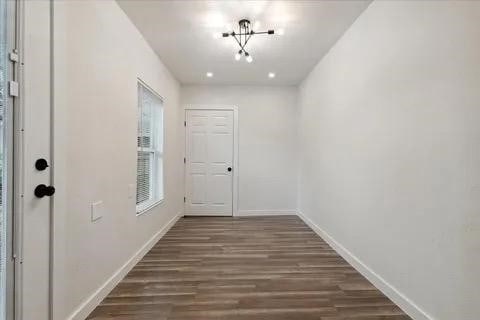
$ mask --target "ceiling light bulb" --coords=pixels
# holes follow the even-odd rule
[[[238,61],[240,60],[242,55],[242,51],[240,50],[239,52],[235,54],[235,60]]]
[[[281,36],[285,34],[285,30],[282,28],[281,28],[277,30],[276,33],[276,34]]]
[[[275,78],[276,75],[274,74],[276,73],[270,72],[269,71],[268,77],[271,78]]]
[[[253,60],[252,56],[248,54],[246,54],[246,61],[249,63],[251,63]]]
[[[210,78],[211,77],[213,77],[213,73],[212,72],[208,72],[207,71],[206,76]]]

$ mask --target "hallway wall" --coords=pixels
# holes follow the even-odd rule
[[[480,308],[478,297],[480,261],[480,125],[480,3],[472,1],[374,1],[315,68],[301,86],[299,96],[300,103],[299,130],[300,154],[300,211],[340,245],[389,290],[389,294],[417,319],[449,320],[453,319],[472,320],[478,319]]]
[[[181,104],[184,109],[187,105],[238,106],[239,128],[239,214],[280,213],[295,213],[297,206],[297,174],[296,121],[297,87],[239,86],[181,86]]]
[[[87,1],[55,1],[55,108],[56,112],[55,143],[55,169],[57,193],[55,197],[55,294],[54,307],[55,319],[83,319],[82,314],[91,307],[89,300],[133,256],[156,234],[183,209],[183,167],[181,143],[179,136],[180,126],[183,120],[179,102],[179,85],[115,1]],[[165,130],[165,202],[136,217],[135,196],[131,197],[130,185],[136,185],[137,140],[137,78],[141,79],[164,98]],[[91,204],[96,201],[104,201],[103,216],[98,222],[91,222]]]
[[[475,320],[480,311],[477,301],[480,235],[479,203],[480,193],[480,108],[480,63],[480,2],[376,1],[360,17],[316,67],[300,87],[180,86],[114,0],[55,1],[55,93],[55,181],[57,192],[54,202],[55,261],[54,278],[54,319],[77,319],[89,306],[89,299],[145,244],[183,209],[184,105],[235,105],[239,107],[240,167],[239,209],[245,213],[292,212],[297,209],[344,247],[393,290],[403,306],[418,319]],[[136,175],[136,84],[138,76],[165,98],[166,121],[165,202],[139,217],[135,216],[135,198],[129,198],[129,185],[134,184]],[[99,200],[104,201],[104,217],[96,223],[90,222],[90,205]]]

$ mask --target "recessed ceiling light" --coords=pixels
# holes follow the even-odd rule
[[[269,72],[268,77],[271,78],[275,78],[276,74],[272,72]]]
[[[275,31],[276,34],[281,36],[285,34],[285,30],[283,28],[279,28],[279,29]]]
[[[208,72],[207,71],[206,76],[210,78],[211,77],[213,77],[213,73],[212,72]]]

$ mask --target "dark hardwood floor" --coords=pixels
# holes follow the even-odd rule
[[[330,320],[397,320],[411,319],[356,271],[295,215],[270,217],[227,218],[211,217],[183,218],[167,233],[90,315],[87,319],[188,320],[247,320],[309,320],[313,319]]]

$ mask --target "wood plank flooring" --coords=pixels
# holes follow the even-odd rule
[[[296,216],[237,218],[211,217],[182,218],[131,271],[96,309],[86,319],[185,320],[311,320],[315,319],[328,320],[400,320],[411,319],[355,270]]]

